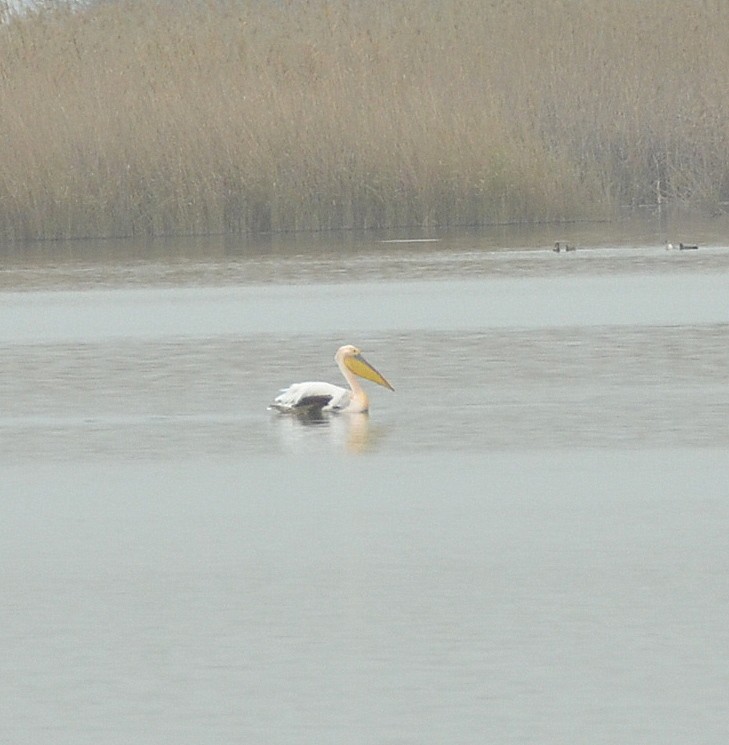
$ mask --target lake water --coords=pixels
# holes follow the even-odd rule
[[[577,252],[554,254],[552,229],[285,239],[255,244],[228,239],[52,244],[5,250],[0,277],[0,742],[19,744],[378,743],[725,743],[729,727],[729,233],[700,231],[698,252],[668,252],[651,225],[574,226],[565,238],[580,243]],[[332,355],[342,343],[356,343],[395,387],[395,393],[370,385],[371,414],[308,422],[272,414],[266,407],[279,388],[302,379],[340,381]]]

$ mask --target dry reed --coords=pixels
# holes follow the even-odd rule
[[[78,9],[45,7],[21,16],[4,13],[0,36],[0,239],[15,240],[76,237],[467,224],[575,219],[610,215],[617,204],[655,203],[659,196],[717,210],[729,197],[729,6],[721,0],[614,0],[454,0],[383,3],[376,0],[116,0]]]

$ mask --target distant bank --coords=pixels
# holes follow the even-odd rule
[[[554,1],[415,0],[405,3],[353,0],[298,3],[197,0],[162,1],[122,0],[78,8],[44,8],[0,23],[0,240],[336,229],[550,221],[607,217],[620,205],[686,204],[713,213],[722,211],[729,198],[729,3],[662,0],[566,3]]]

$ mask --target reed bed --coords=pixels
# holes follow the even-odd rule
[[[675,201],[718,212],[729,198],[729,5],[720,0],[512,0],[410,0],[405,4],[375,0],[119,0],[72,7],[45,4],[21,15],[5,10],[0,28],[0,234],[3,240],[428,226],[584,219],[611,216],[618,206]]]

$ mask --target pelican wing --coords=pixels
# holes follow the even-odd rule
[[[305,382],[293,384],[287,388],[281,390],[270,406],[282,412],[299,412],[317,410],[334,410],[346,408],[351,397],[351,392],[345,388],[324,382]]]

